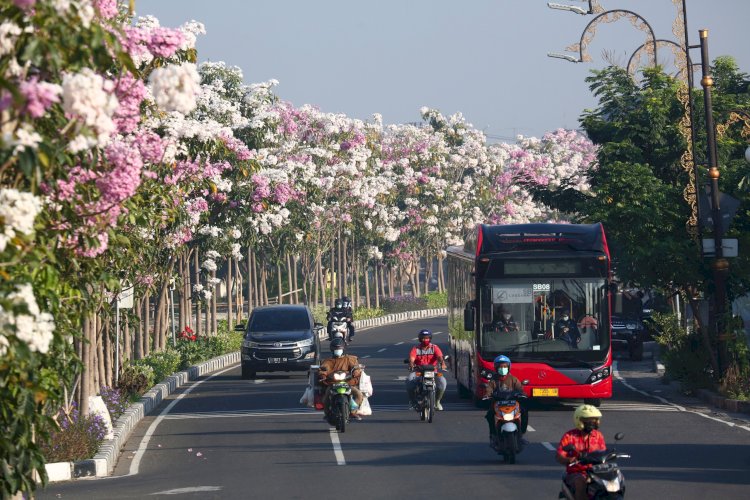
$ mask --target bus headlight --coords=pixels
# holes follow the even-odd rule
[[[597,370],[594,370],[587,380],[587,383],[591,384],[599,382],[605,379],[610,376],[610,367],[606,366],[608,367],[603,367]]]

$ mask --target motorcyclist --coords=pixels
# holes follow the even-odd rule
[[[416,393],[419,383],[416,373],[415,368],[422,365],[428,365],[439,366],[445,371],[447,368],[442,352],[438,345],[431,343],[432,335],[431,331],[427,329],[421,329],[418,335],[418,344],[412,347],[408,357],[408,361],[410,372],[406,382],[407,393],[409,397],[410,405],[413,409],[417,406]],[[445,377],[435,377],[436,383],[436,401],[435,408],[441,412],[443,409],[441,401],[447,387],[447,382]]]
[[[352,394],[358,409],[361,405],[363,400],[363,395],[359,389],[359,381],[361,373],[357,356],[345,354],[346,342],[341,338],[334,338],[330,344],[330,349],[332,353],[332,357],[325,360],[321,363],[319,370],[319,380],[322,385],[326,387],[323,402],[324,412],[327,419],[330,411],[330,387],[331,383],[328,379],[328,375],[338,371],[352,372],[352,377],[348,382],[351,387]],[[351,412],[357,419],[361,419],[356,410]]]
[[[519,379],[510,374],[511,361],[506,355],[498,355],[493,362],[494,370],[498,377],[489,380],[486,386],[486,395],[492,397],[496,390],[503,391],[515,391],[523,393],[523,385]],[[489,426],[489,438],[490,446],[494,448],[496,443],[496,429],[494,417],[494,409],[491,403],[485,416]],[[524,434],[528,426],[528,411],[524,400],[522,398],[519,402],[521,413],[521,433]]]
[[[329,310],[327,314],[327,328],[329,339],[331,339],[333,334],[332,327],[333,320],[334,315],[344,315],[346,319],[348,333],[347,342],[354,338],[353,312],[351,307],[351,303],[347,297],[334,300],[334,307]]]
[[[341,300],[342,300],[342,308],[346,311],[348,331],[349,331],[348,341],[352,340],[355,334],[355,330],[353,316],[353,311],[351,299],[347,296],[343,296]]]
[[[604,437],[598,429],[602,413],[592,405],[584,404],[575,409],[574,416],[575,428],[565,433],[562,437],[557,449],[556,460],[566,466],[565,482],[574,492],[576,500],[587,500],[586,483],[586,471],[591,465],[572,464],[582,455],[590,452],[607,450]],[[576,451],[569,452],[563,449],[568,445],[572,445]]]

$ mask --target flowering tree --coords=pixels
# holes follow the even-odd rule
[[[52,417],[74,400],[85,414],[89,396],[112,384],[117,336],[113,335],[114,298],[125,281],[135,285],[137,299],[134,334],[122,339],[122,363],[168,347],[168,288],[175,285],[180,302],[180,330],[196,337],[216,333],[217,283],[226,279],[230,312],[239,277],[248,284],[248,305],[267,302],[271,283],[265,279],[275,270],[278,300],[297,300],[300,285],[304,302],[323,303],[334,294],[350,294],[358,304],[364,282],[368,307],[371,282],[375,298],[409,284],[415,295],[430,287],[419,283],[420,262],[440,261],[444,246],[460,243],[476,223],[542,220],[567,211],[558,193],[588,193],[586,172],[593,167],[593,146],[575,132],[558,131],[539,139],[522,139],[515,145],[488,145],[483,134],[457,114],[448,117],[426,107],[422,111],[425,124],[384,126],[379,115],[367,122],[280,101],[273,92],[276,81],[245,85],[241,70],[218,62],[196,66],[196,36],[204,31],[199,22],[166,29],[153,17],[133,19],[131,11],[114,0],[13,0],[0,6],[0,263],[0,394],[4,407],[0,421],[13,437],[0,440],[1,487],[3,497],[35,489],[34,470],[45,480],[44,458],[35,443],[57,425]],[[203,310],[210,319],[206,332],[201,331]]]

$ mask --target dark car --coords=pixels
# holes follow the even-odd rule
[[[627,350],[631,359],[637,361],[643,360],[644,342],[652,340],[649,330],[641,317],[634,315],[612,315],[611,321],[612,327],[612,345],[613,349]]]
[[[319,334],[323,325],[315,323],[309,308],[303,305],[276,305],[254,308],[246,326],[241,353],[242,379],[254,378],[258,372],[289,371],[307,371],[311,365],[320,364],[320,347]]]

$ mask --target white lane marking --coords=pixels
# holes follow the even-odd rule
[[[142,439],[131,463],[128,475],[138,475],[140,462],[148,446],[148,444],[156,428],[164,418],[179,401],[202,383],[237,367],[236,364],[215,373],[202,380],[197,381],[171,402],[156,418],[148,428]]]
[[[196,487],[191,487],[181,488],[151,493],[150,496],[159,495],[176,495],[197,492],[219,491],[223,488],[220,486],[198,486]]]
[[[346,463],[343,452],[337,432],[335,427],[329,428],[329,432],[333,447],[335,456],[337,461],[337,465],[346,465]]]
[[[535,432],[535,430],[532,426],[528,425],[527,426],[527,431],[530,432]]]
[[[266,382],[266,379],[256,379],[252,382],[255,384],[261,384]]]
[[[691,410],[671,402],[664,398],[638,389],[631,385],[619,374],[618,367],[618,362],[614,361],[612,365],[613,367],[613,375],[624,385],[633,391],[648,397],[654,398],[665,404],[673,407],[682,412],[692,413],[707,419],[722,423],[730,427],[735,427],[750,431],[750,426],[744,425],[740,425],[715,417],[710,416],[695,410]]]
[[[407,378],[407,376],[400,376],[395,379],[395,380],[400,381],[405,381]]]
[[[556,447],[549,442],[542,442],[541,444],[546,448],[551,451],[556,451]]]
[[[437,331],[432,333],[435,335],[438,335],[444,332],[440,331]]]
[[[401,341],[403,342],[399,342],[393,345],[398,346],[403,344],[406,342]]]
[[[380,353],[385,351],[386,349],[387,348],[383,348],[379,350],[376,352]]]
[[[370,355],[366,355],[364,356],[360,357],[363,359],[370,358]]]
[[[172,420],[225,418],[258,417],[300,415],[320,415],[322,412],[306,408],[298,409],[262,409],[242,411],[226,411],[204,412],[196,412],[166,415],[164,420]]]

